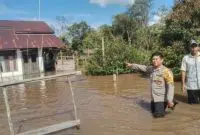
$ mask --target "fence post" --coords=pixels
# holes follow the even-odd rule
[[[102,38],[102,54],[103,64],[104,66],[104,63],[105,51],[104,38],[103,36]]]
[[[9,127],[11,135],[14,135],[14,131],[12,122],[11,117],[10,107],[9,106],[7,92],[7,90],[4,86],[3,91],[3,93],[6,107],[7,114]]]
[[[78,120],[77,115],[77,109],[74,97],[74,94],[71,82],[70,78],[68,76],[68,81],[69,85],[72,98],[73,106],[74,110],[75,120]]]

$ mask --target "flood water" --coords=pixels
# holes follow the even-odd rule
[[[101,76],[93,77],[80,75],[78,76],[71,76],[70,78],[72,82],[77,107],[78,117],[81,121],[80,129],[76,129],[76,128],[64,130],[56,133],[52,133],[51,135],[200,135],[200,105],[188,105],[186,97],[180,93],[180,83],[175,83],[176,89],[176,98],[179,102],[175,110],[176,111],[167,110],[167,114],[165,118],[153,119],[150,112],[150,99],[148,87],[148,80],[142,77],[138,74],[126,74],[124,75],[119,75],[115,84],[113,80],[113,76]],[[61,77],[56,79],[17,85],[8,87],[8,97],[11,110],[11,116],[14,128],[15,134],[62,122],[70,120],[74,120],[74,113],[72,99],[68,83],[66,77]],[[0,135],[10,135],[7,119],[6,110],[3,97],[3,93],[1,89],[0,94]]]

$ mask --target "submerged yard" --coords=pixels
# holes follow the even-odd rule
[[[56,133],[52,133],[52,135],[130,135],[134,134],[141,135],[186,135],[190,134],[194,135],[198,135],[200,132],[199,128],[200,124],[199,116],[200,108],[198,105],[188,105],[186,102],[186,97],[180,94],[180,84],[176,82],[176,99],[180,101],[180,103],[174,112],[168,109],[168,113],[165,118],[157,119],[153,119],[150,112],[150,102],[148,86],[148,82],[146,78],[142,78],[139,74],[128,74],[126,75],[119,75],[115,84],[112,77],[113,76],[101,76],[95,77],[77,76],[71,77],[78,111],[78,117],[81,121],[80,129],[75,128],[61,131]],[[66,82],[66,78],[61,77],[57,79],[30,83],[25,85],[21,85],[10,87],[8,93],[9,103],[11,107],[11,116],[14,126],[15,133],[18,133],[33,129],[74,119],[74,114],[72,100],[68,85]],[[0,115],[1,115],[0,130],[0,134],[5,135],[9,135],[9,131],[6,114],[5,106],[2,98],[1,98]],[[3,96],[1,91],[1,97]]]

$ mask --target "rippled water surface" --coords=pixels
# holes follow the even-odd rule
[[[99,76],[95,77],[81,76],[71,76],[70,78],[72,82],[78,114],[78,117],[81,121],[81,125],[79,130],[75,128],[61,131],[56,133],[52,133],[52,135],[200,135],[200,105],[188,105],[187,103],[186,97],[180,93],[180,83],[176,83],[176,99],[180,101],[175,111],[167,110],[167,114],[165,118],[157,119],[153,119],[150,112],[150,99],[148,87],[148,80],[142,77],[138,74],[131,74],[127,75],[119,75],[116,82],[113,81],[113,76]],[[7,91],[11,110],[11,117],[13,122],[15,134],[38,128],[74,119],[74,113],[72,99],[68,83],[66,77],[61,77],[51,80],[41,81],[23,84],[13,86],[9,86]],[[3,92],[0,90],[0,135],[9,135],[9,131],[6,113],[6,110],[3,97]]]

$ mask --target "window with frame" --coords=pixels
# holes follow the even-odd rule
[[[0,51],[0,71],[3,72],[10,72],[17,71],[17,64],[16,60],[17,56],[16,55],[16,51],[14,50],[8,50],[4,51]]]

